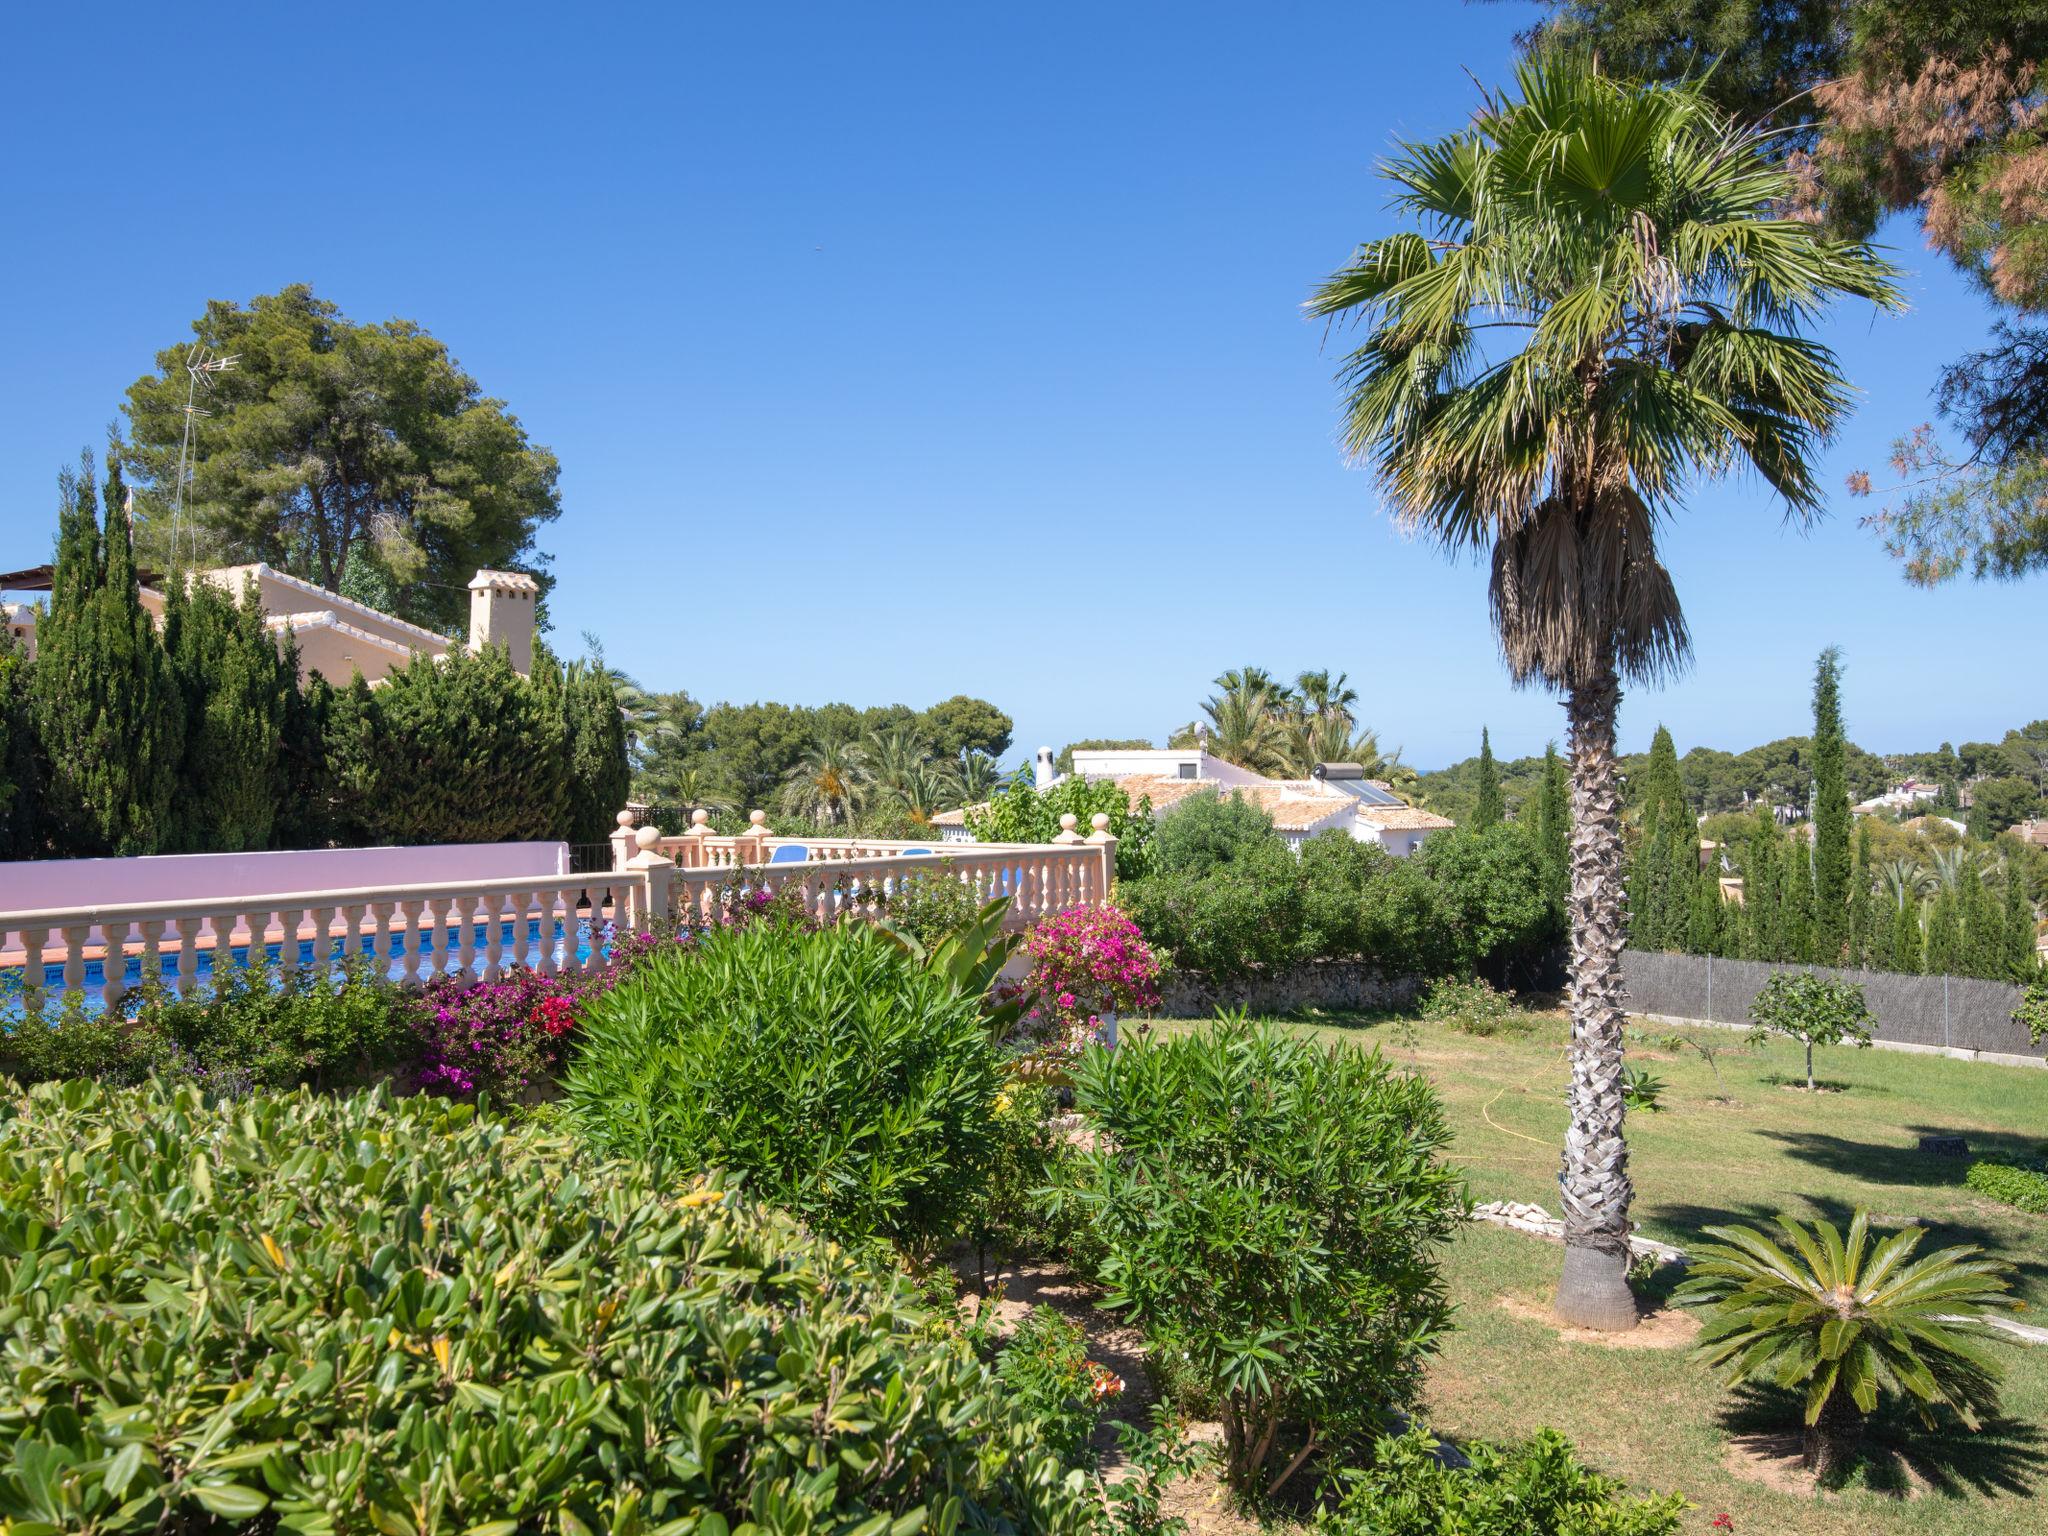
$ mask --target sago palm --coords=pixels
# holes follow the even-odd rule
[[[1867,1419],[1885,1393],[1901,1393],[1931,1430],[1944,1406],[1974,1431],[1981,1414],[1996,1410],[2000,1364],[1980,1346],[1995,1337],[1982,1320],[1988,1310],[2008,1306],[2006,1267],[1972,1247],[1953,1247],[1913,1260],[1923,1230],[1904,1229],[1871,1245],[1867,1215],[1858,1210],[1846,1237],[1824,1220],[1808,1229],[1782,1216],[1777,1222],[1790,1248],[1747,1226],[1705,1228],[1719,1244],[1695,1250],[1677,1300],[1701,1310],[1703,1327],[1696,1353],[1712,1365],[1725,1367],[1728,1386],[1757,1380],[1802,1393],[1807,1462],[1830,1483],[1853,1461]]]
[[[1491,617],[1513,680],[1547,685],[1565,695],[1572,779],[1570,1112],[1561,1183],[1567,1246],[1557,1308],[1570,1322],[1604,1328],[1632,1327],[1637,1317],[1627,1282],[1630,1187],[1623,1134],[1623,864],[1614,734],[1621,682],[1668,678],[1689,660],[1689,634],[1654,538],[1692,481],[1748,467],[1803,521],[1821,512],[1814,455],[1844,413],[1850,393],[1832,354],[1797,331],[1839,295],[1897,304],[1892,269],[1861,244],[1834,241],[1778,212],[1792,184],[1755,136],[1730,128],[1695,85],[1639,86],[1606,77],[1590,59],[1555,57],[1522,66],[1516,97],[1489,101],[1466,132],[1405,148],[1385,166],[1399,210],[1423,227],[1368,243],[1312,297],[1312,314],[1364,323],[1368,335],[1345,362],[1347,450],[1373,467],[1396,519],[1453,551],[1491,554]]]

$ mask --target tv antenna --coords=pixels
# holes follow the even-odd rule
[[[238,354],[215,354],[209,347],[195,343],[187,349],[184,366],[188,374],[188,395],[184,410],[184,422],[179,465],[175,489],[170,549],[172,570],[176,570],[182,519],[182,503],[188,476],[189,452],[196,419],[213,414],[196,406],[196,391],[202,382],[211,393],[216,375],[232,370],[238,362]],[[193,549],[195,564],[198,551],[198,535],[195,527],[193,538]]]

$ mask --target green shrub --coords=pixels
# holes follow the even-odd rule
[[[1860,985],[1818,972],[1780,972],[1769,976],[1748,1010],[1753,1023],[1751,1043],[1759,1043],[1775,1032],[1799,1041],[1804,1045],[1806,1085],[1810,1092],[1814,1089],[1813,1047],[1848,1042],[1863,1048],[1871,1047],[1873,1020]]]
[[[1497,990],[1483,979],[1446,977],[1431,983],[1423,997],[1421,1011],[1424,1017],[1461,1032],[1485,1038],[1513,1030],[1527,1030],[1527,1023],[1516,1011],[1512,997]]]
[[[2034,980],[2028,984],[2019,1005],[2012,1016],[2013,1022],[2027,1030],[2030,1042],[2037,1045],[2048,1039],[2048,980]]]
[[[1631,1112],[1644,1113],[1659,1112],[1663,1109],[1662,1096],[1665,1090],[1665,1082],[1646,1070],[1625,1065],[1623,1069],[1623,1099],[1625,1108]]]
[[[1087,1247],[1086,1235],[1061,1220],[1046,1191],[1069,1182],[1075,1148],[1052,1119],[1056,1111],[1055,1090],[1048,1085],[1012,1080],[994,1101],[994,1139],[992,1151],[983,1165],[982,1181],[969,1230],[982,1265],[990,1249],[1012,1255],[1053,1253]]]
[[[1430,836],[1415,857],[1434,885],[1448,922],[1447,938],[1454,949],[1452,968],[1464,973],[1482,967],[1498,975],[1530,962],[1556,938],[1555,913],[1547,890],[1542,857],[1533,839],[1519,824],[1505,823],[1477,830],[1461,830]]]
[[[983,806],[966,807],[966,825],[975,838],[982,842],[1049,843],[1059,831],[1062,814],[1074,814],[1079,829],[1086,834],[1094,814],[1106,814],[1109,833],[1117,839],[1116,872],[1118,880],[1133,880],[1152,872],[1155,826],[1149,796],[1132,803],[1115,780],[1068,777],[1040,792],[1026,773],[1010,781]]]
[[[170,1044],[161,1032],[119,1008],[88,1014],[81,994],[72,993],[56,1008],[46,996],[44,1018],[40,1023],[23,1018],[0,1024],[0,1073],[26,1084],[80,1077],[113,1084],[137,1083],[159,1071],[176,1071],[176,1060]],[[20,987],[13,976],[0,977],[0,1001],[19,995]]]
[[[944,872],[936,876],[920,874],[902,882],[887,900],[887,919],[929,950],[946,937],[971,923],[977,914],[978,902],[971,886]]]
[[[302,966],[287,976],[270,964],[216,971],[209,986],[186,999],[158,992],[143,1003],[139,1017],[175,1044],[204,1083],[243,1081],[257,1087],[330,1086],[336,1081],[359,1081],[397,1067],[410,1046],[402,991],[381,973],[382,962],[352,960],[337,973]]]
[[[1938,1427],[1937,1410],[1947,1409],[1974,1431],[1981,1413],[1995,1410],[2001,1368],[1980,1345],[1997,1337],[1981,1320],[1989,1309],[2008,1306],[2008,1267],[1970,1247],[1950,1247],[1913,1261],[1924,1229],[1907,1229],[1870,1244],[1867,1214],[1858,1210],[1846,1237],[1824,1220],[1808,1229],[1785,1217],[1777,1218],[1791,1251],[1751,1227],[1707,1227],[1705,1233],[1719,1242],[1696,1250],[1677,1300],[1701,1309],[1704,1324],[1696,1353],[1710,1364],[1726,1367],[1728,1386],[1759,1380],[1802,1394],[1807,1462],[1826,1483],[1838,1480],[1854,1461],[1866,1420],[1887,1392],[1903,1396],[1930,1431]]]
[[[585,1005],[579,1050],[564,1082],[571,1119],[605,1153],[660,1157],[687,1167],[724,1168],[745,1176],[753,1192],[842,1239],[887,1238],[915,1260],[926,1260],[970,1221],[995,1141],[992,1112],[999,1085],[998,1055],[977,1000],[861,924],[811,932],[765,923],[709,932],[688,952],[659,953],[639,963],[620,986]]]
[[[1275,830],[1271,816],[1256,804],[1228,791],[1193,795],[1160,819],[1154,841],[1154,865],[1159,874],[1202,875],[1249,860],[1276,849],[1286,851],[1286,844]]]
[[[2048,1172],[2037,1166],[2027,1166],[1989,1160],[1979,1160],[1972,1163],[1965,1176],[1965,1183],[1968,1188],[2025,1212],[2035,1214],[2048,1213]]]
[[[997,1358],[996,1373],[1026,1418],[1040,1425],[1047,1441],[1068,1467],[1091,1464],[1090,1441],[1102,1408],[1122,1390],[1122,1383],[1103,1367],[1092,1365],[1088,1358],[1086,1338],[1079,1326],[1048,1306],[1036,1306],[1023,1318]]]
[[[1378,1441],[1369,1470],[1345,1474],[1339,1503],[1318,1513],[1316,1529],[1331,1536],[1675,1536],[1688,1503],[1679,1495],[1631,1497],[1623,1484],[1591,1472],[1579,1463],[1569,1442],[1552,1430],[1541,1430],[1526,1447],[1496,1447],[1482,1442],[1462,1444],[1471,1466],[1445,1466],[1434,1457],[1435,1438],[1420,1428]]]
[[[0,1091],[0,1318],[8,1369],[0,1373],[0,1512],[17,1532],[407,1532],[425,1536],[525,1531],[720,1536],[729,1529],[1088,1530],[1095,1499],[945,1319],[919,1305],[907,1283],[710,1184],[692,1191],[637,1165],[593,1166],[568,1142],[479,1116],[473,1107],[428,1097],[261,1095],[216,1108],[192,1088],[116,1090],[78,1082]]]
[[[1119,898],[1156,950],[1163,950],[1173,967],[1193,971],[1211,980],[1236,980],[1312,957],[1303,952],[1302,891],[1297,861],[1277,838],[1271,844],[1207,874],[1173,873],[1120,885]]]
[[[1375,844],[1361,842],[1342,830],[1330,830],[1304,841],[1299,860],[1302,885],[1302,946],[1305,953],[1321,958],[1363,960],[1389,976],[1444,973],[1455,965],[1455,949],[1445,941],[1450,923],[1436,887],[1416,860],[1393,858]]]
[[[1241,1493],[1275,1490],[1315,1452],[1363,1445],[1378,1431],[1383,1412],[1413,1399],[1423,1356],[1450,1319],[1436,1252],[1455,1230],[1466,1206],[1461,1177],[1436,1159],[1450,1135],[1428,1082],[1394,1071],[1379,1055],[1341,1046],[1324,1049],[1238,1015],[1192,1035],[1089,1051],[1076,1070],[1077,1103],[1103,1136],[1078,1158],[1077,1184],[1067,1195],[1104,1248],[1099,1276],[1162,1350],[1180,1350],[1217,1401],[1225,1431],[1226,1476]]]

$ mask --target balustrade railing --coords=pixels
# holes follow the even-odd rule
[[[0,1018],[38,1019],[75,997],[90,1013],[116,1006],[128,993],[152,984],[181,994],[227,970],[266,962],[287,978],[302,970],[325,972],[349,963],[378,965],[393,981],[414,982],[465,972],[490,980],[514,964],[552,973],[587,972],[606,963],[614,933],[647,922],[647,877],[631,870],[588,875],[514,878],[413,886],[255,895],[234,899],[0,912]]]

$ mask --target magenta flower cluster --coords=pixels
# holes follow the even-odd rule
[[[1027,987],[1036,994],[1036,1003],[1026,1019],[1044,1030],[1056,1027],[1063,1032],[1094,1031],[1103,1015],[1137,1012],[1158,1006],[1160,966],[1136,922],[1113,905],[1071,908],[1054,914],[1033,927],[1023,948],[1034,964]]]

